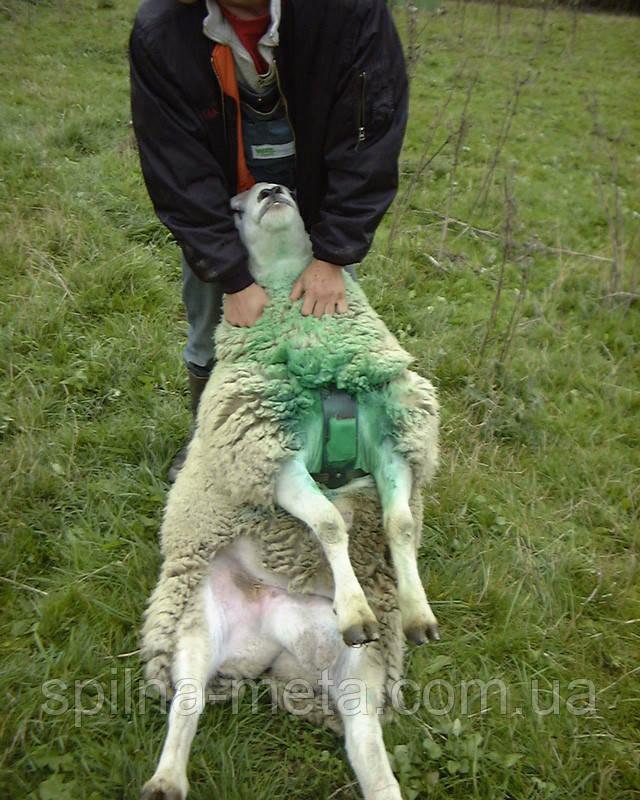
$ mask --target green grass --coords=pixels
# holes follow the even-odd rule
[[[442,467],[427,498],[422,566],[444,636],[441,644],[407,653],[407,702],[420,708],[388,725],[384,737],[407,798],[595,798],[629,800],[640,793],[638,670],[640,611],[638,585],[640,380],[638,279],[640,196],[639,19],[443,2],[444,15],[417,17],[420,51],[412,82],[412,106],[396,220],[387,215],[360,278],[375,306],[438,387],[442,405]],[[129,124],[126,40],[137,2],[125,0],[104,8],[92,0],[22,3],[6,0],[0,12],[0,57],[3,104],[0,126],[1,412],[2,468],[2,697],[0,793],[6,798],[134,798],[155,765],[166,721],[157,702],[141,696],[138,633],[144,603],[155,582],[159,561],[156,538],[166,494],[165,474],[173,453],[189,433],[189,414],[180,352],[185,335],[177,248],[153,215],[142,183]],[[224,705],[207,709],[194,744],[190,770],[193,798],[358,798],[340,742],[329,733],[271,712],[267,701],[255,716],[246,702],[236,717]],[[496,157],[496,146],[508,121],[508,137]],[[429,162],[418,176],[423,147]],[[615,240],[619,269],[611,273]]]

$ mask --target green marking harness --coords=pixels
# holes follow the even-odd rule
[[[334,389],[321,391],[323,418],[322,467],[316,477],[330,488],[336,488],[366,474],[361,469],[357,468],[359,451],[358,446],[359,419],[358,414],[358,405],[354,397],[346,392]]]

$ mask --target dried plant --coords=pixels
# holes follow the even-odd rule
[[[507,263],[512,257],[514,250],[514,241],[513,237],[516,208],[512,190],[513,175],[505,176],[503,183],[505,216],[503,226],[502,249],[502,256],[499,270],[498,281],[489,317],[487,322],[483,339],[478,352],[477,365],[482,365],[488,343],[495,330],[504,282],[505,271]]]
[[[448,228],[450,213],[454,190],[456,183],[455,179],[457,170],[462,143],[466,132],[468,128],[468,121],[467,112],[473,91],[478,81],[478,76],[476,73],[469,84],[455,140],[454,156],[450,176],[449,187],[444,222],[443,222],[439,249],[438,254],[438,261],[442,263],[445,242]]]
[[[486,202],[489,188],[501,154],[507,141],[512,123],[517,111],[523,87],[532,81],[533,74],[530,70],[523,79],[515,75],[513,92],[507,103],[501,129],[487,170],[478,191],[467,212],[467,216],[470,220],[473,214],[480,203]]]

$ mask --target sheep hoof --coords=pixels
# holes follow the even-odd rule
[[[427,626],[427,635],[430,640],[435,642],[440,641],[441,638],[439,628],[437,624],[432,624]]]
[[[170,783],[165,779],[153,779],[153,778],[145,784],[142,790],[140,800],[184,800],[185,796],[178,788]]]
[[[414,626],[405,630],[405,635],[408,641],[416,646],[420,646],[426,644],[430,640],[435,642],[440,641],[441,636],[437,624],[429,624],[425,626],[421,625]]]
[[[379,639],[379,634],[376,622],[364,622],[364,623],[353,625],[342,632],[342,636],[344,641],[347,646],[354,647],[360,646]]]

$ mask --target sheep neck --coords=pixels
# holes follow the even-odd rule
[[[294,282],[312,260],[311,245],[305,232],[303,236],[296,237],[299,241],[293,243],[289,228],[282,231],[274,232],[262,240],[259,252],[250,254],[249,265],[250,272],[254,278],[269,294],[280,293],[286,291],[290,292]]]

